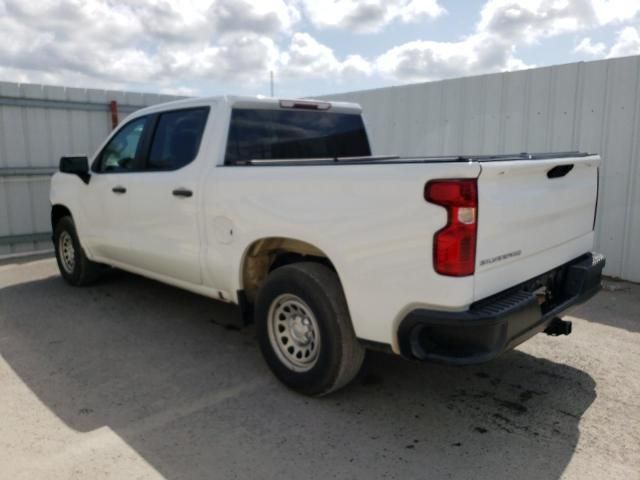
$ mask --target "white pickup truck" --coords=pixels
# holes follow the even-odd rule
[[[345,385],[359,372],[366,348],[383,349],[409,358],[462,365],[488,361],[541,331],[554,335],[570,333],[571,324],[557,317],[563,311],[598,292],[605,258],[592,252],[600,157],[575,152],[560,154],[402,158],[372,156],[360,106],[350,103],[238,97],[219,97],[178,101],[139,110],[118,127],[92,157],[64,156],[51,184],[53,241],[61,274],[72,286],[92,283],[107,266],[116,267],[242,307],[244,312],[254,316],[260,349],[273,372],[285,385],[308,395],[324,395]]]

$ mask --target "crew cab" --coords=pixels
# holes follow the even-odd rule
[[[571,325],[558,316],[598,292],[605,258],[593,251],[600,157],[579,152],[482,156],[419,157],[373,156],[360,106],[352,103],[227,96],[176,101],[139,110],[126,119],[91,157],[64,156],[51,184],[53,242],[61,275],[70,285],[85,285],[97,280],[106,267],[119,268],[226,302],[239,304],[247,318],[254,318],[260,348],[273,373],[288,387],[309,395],[324,395],[346,385],[359,371],[367,348],[381,349],[412,359],[463,365],[488,361],[542,331],[554,335],[570,333]]]

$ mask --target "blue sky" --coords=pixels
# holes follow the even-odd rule
[[[640,54],[640,0],[209,0],[174,1],[168,0],[44,0],[35,2],[0,0],[0,30],[9,41],[0,42],[0,80],[192,95],[239,94],[269,94],[269,71],[275,72],[277,95],[291,97],[364,89],[603,58]]]

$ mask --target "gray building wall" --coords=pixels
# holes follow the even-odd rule
[[[607,255],[606,274],[640,282],[640,56],[583,63],[578,63],[507,73],[503,73],[324,96],[329,99],[354,101],[362,104],[375,154],[424,155],[478,154],[577,150],[601,154],[603,161],[600,174],[599,212],[596,227],[596,248]]]
[[[92,154],[112,129],[110,101],[117,100],[120,121],[130,113],[142,107],[179,98],[174,96],[127,92],[72,88],[0,82],[0,256],[4,255],[51,248],[50,235],[50,207],[48,197],[50,177],[57,167],[60,157],[65,154]]]

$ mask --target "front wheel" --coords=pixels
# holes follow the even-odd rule
[[[325,265],[309,262],[303,262],[284,266],[276,269],[268,277],[258,294],[255,311],[256,326],[261,349],[264,357],[276,377],[290,388],[304,394],[318,396],[326,395],[344,386],[352,380],[358,372],[364,359],[364,349],[355,336],[342,289],[336,273]]]
[[[102,272],[103,266],[88,259],[79,242],[73,219],[69,216],[65,216],[59,220],[55,227],[54,234],[54,244],[57,263],[61,274],[65,281],[70,284],[76,286],[80,286],[87,285],[96,281]]]

